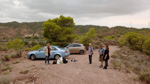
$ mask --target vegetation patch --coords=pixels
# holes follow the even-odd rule
[[[11,79],[9,77],[5,76],[0,76],[0,84],[10,84],[11,83]]]
[[[1,69],[3,71],[11,71],[12,69],[12,67],[8,66]]]
[[[14,61],[11,63],[15,64],[18,64],[19,62],[19,60]]]
[[[9,54],[4,54],[4,56],[2,58],[3,61],[9,61],[11,57],[12,56],[7,55]]]
[[[150,57],[149,56],[144,54],[139,51],[135,51],[130,49],[126,47],[123,47],[123,48],[112,55],[113,60],[112,58],[111,63],[113,64],[113,68],[126,73],[130,73],[132,72],[134,76],[132,78],[133,80],[137,80],[138,79],[148,84],[150,83],[150,70],[149,65],[150,67],[150,60],[149,62]]]
[[[26,74],[30,71],[28,70],[23,70],[25,71],[20,71],[20,74]]]

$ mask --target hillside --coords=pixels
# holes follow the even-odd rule
[[[30,35],[37,34],[40,36],[42,36],[42,26],[43,22],[25,22],[21,23],[13,21],[13,22],[4,23],[0,23],[0,39],[5,38],[9,38],[22,37],[26,35]],[[144,34],[148,34],[150,33],[150,29],[146,28],[148,29],[144,28],[142,29],[130,28],[121,26],[117,26],[112,28],[106,27],[108,26],[104,26],[88,25],[75,25],[74,28],[75,29],[74,33],[77,34],[82,35],[87,32],[90,28],[95,28],[96,31],[99,35],[99,33],[104,36],[112,35],[116,34],[114,35],[119,35],[119,36],[124,34],[125,33],[133,31],[136,32]]]

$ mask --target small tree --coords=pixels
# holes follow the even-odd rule
[[[15,38],[13,42],[9,41],[6,43],[6,47],[9,49],[14,49],[19,57],[23,56],[22,55],[22,53],[21,49],[23,48],[24,44],[22,41],[16,38],[16,40]]]
[[[56,45],[60,45],[62,46],[68,43],[72,42],[75,37],[75,35],[73,35],[74,31],[74,23],[73,18],[69,17],[65,17],[61,15],[59,18],[50,19],[44,22],[43,25],[43,35],[46,41],[51,43],[55,45],[56,43]]]
[[[94,28],[90,28],[90,29],[85,35],[80,38],[80,42],[86,46],[86,49],[88,49],[88,45],[89,43],[93,43],[93,40],[96,39],[97,35]]]

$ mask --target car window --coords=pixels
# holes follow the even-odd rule
[[[44,47],[38,50],[43,51]]]
[[[73,46],[75,45],[72,44],[68,45],[68,47],[75,47]]]
[[[81,45],[79,44],[74,44],[74,47],[81,47]]]
[[[52,50],[58,50],[54,47],[52,47]]]

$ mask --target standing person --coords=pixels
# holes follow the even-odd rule
[[[101,44],[100,47],[98,51],[99,53],[99,61],[101,61],[101,65],[98,67],[102,68],[103,66],[103,57],[105,50]]]
[[[92,58],[93,52],[93,48],[90,42],[89,45],[89,50],[88,48],[89,52],[89,64],[92,64]]]
[[[104,55],[103,59],[105,60],[105,64],[104,69],[107,69],[109,57],[109,49],[108,45],[106,45]]]
[[[45,65],[48,60],[48,65],[49,63],[50,56],[51,54],[51,49],[53,48],[50,47],[50,43],[47,43],[47,45],[43,50],[45,54]]]

